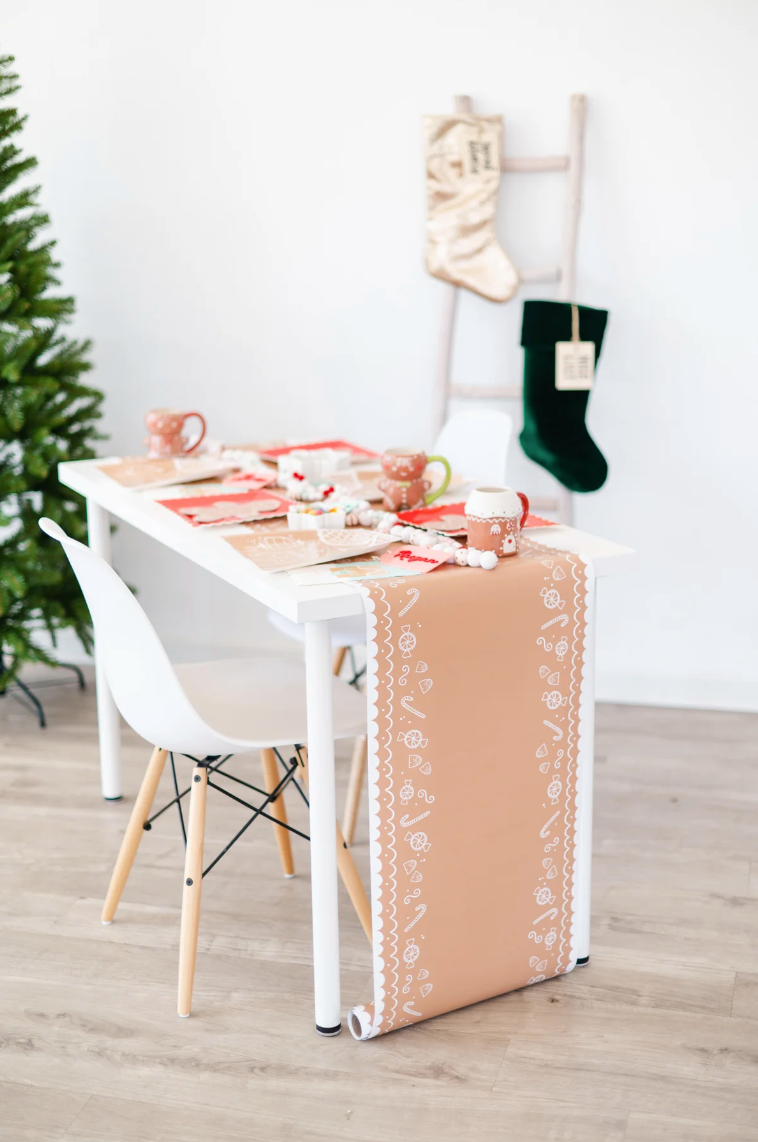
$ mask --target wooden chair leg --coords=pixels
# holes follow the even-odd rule
[[[366,935],[370,943],[372,939],[372,921],[370,904],[362,882],[356,868],[351,854],[343,836],[339,824],[335,822],[336,832],[337,858],[338,870]],[[308,786],[308,772],[307,749],[303,746],[299,753],[299,760],[306,786]]]
[[[178,991],[178,1015],[184,1018],[190,1016],[196,957],[202,883],[204,838],[207,792],[207,767],[199,765],[193,769],[191,789],[182,904]]]
[[[111,878],[101,916],[102,924],[111,924],[129,875],[144,831],[143,827],[149,816],[167,756],[167,751],[155,746],[134,805]]]
[[[363,736],[356,739],[353,753],[343,816],[343,831],[345,840],[348,845],[352,845],[359,808],[363,781],[367,763],[367,737]]]
[[[287,829],[273,825],[284,875],[287,879],[295,876],[290,833]],[[268,794],[274,790],[279,782],[279,775],[275,752],[271,749],[264,749],[260,751],[264,778],[264,785]],[[269,805],[268,812],[279,821],[286,825],[288,820],[283,790],[276,799]]]
[[[341,671],[345,656],[347,651],[347,647],[339,647],[335,649],[333,657],[333,674],[338,677]]]

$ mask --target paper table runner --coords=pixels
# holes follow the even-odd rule
[[[522,554],[500,561],[495,571],[445,566],[423,577],[360,583],[357,587],[367,598],[368,646],[370,853],[373,924],[374,1001],[352,1009],[348,1023],[356,1038],[367,1039],[571,970],[577,957],[572,945],[576,824],[577,762],[582,749],[583,702],[592,704],[592,694],[582,693],[585,624],[594,584],[592,568],[583,558],[549,549],[522,537]]]

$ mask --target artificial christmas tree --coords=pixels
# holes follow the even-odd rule
[[[89,341],[70,340],[61,329],[74,313],[74,300],[51,292],[58,284],[52,241],[40,241],[39,232],[50,220],[37,206],[39,188],[28,184],[28,174],[36,165],[36,158],[24,157],[12,141],[26,121],[7,101],[19,88],[11,56],[0,57],[0,694],[26,662],[56,663],[35,639],[35,631],[47,630],[54,644],[56,631],[72,627],[86,648],[91,644],[90,616],[60,544],[41,533],[36,523],[41,514],[57,521],[70,536],[87,541],[83,501],[57,481],[57,463],[93,457],[102,393],[81,383],[81,375],[91,369]]]

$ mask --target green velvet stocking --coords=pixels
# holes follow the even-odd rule
[[[524,349],[523,416],[524,426],[519,438],[525,455],[552,473],[565,487],[574,492],[589,492],[597,490],[605,483],[608,471],[607,462],[587,431],[585,420],[589,391],[560,391],[555,388],[555,342],[571,340],[571,303],[543,301],[526,301],[524,305],[521,343]],[[596,364],[600,354],[608,313],[604,311],[579,306],[579,340],[594,341]]]

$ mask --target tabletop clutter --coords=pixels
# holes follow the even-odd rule
[[[500,560],[518,554],[521,529],[551,523],[529,515],[528,499],[522,493],[503,487],[474,487],[465,501],[434,503],[448,493],[447,500],[467,487],[464,474],[453,474],[445,457],[428,455],[421,449],[393,447],[380,454],[342,439],[257,446],[227,447],[206,437],[206,422],[200,413],[160,408],[146,414],[148,454],[101,464],[101,470],[125,487],[141,493],[171,486],[172,495],[156,501],[194,528],[235,527],[235,534],[222,537],[261,570],[300,572],[299,582],[309,582],[302,569],[330,564],[314,581],[358,579],[396,573],[399,566],[406,575],[426,573],[446,564],[495,570]],[[202,432],[190,441],[182,432],[188,418],[198,417]],[[432,465],[442,465],[443,477],[434,481]]]

